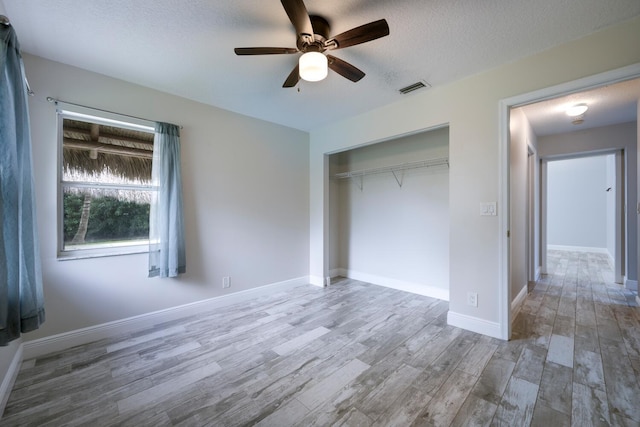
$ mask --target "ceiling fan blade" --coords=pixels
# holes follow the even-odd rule
[[[332,70],[353,82],[357,82],[365,76],[365,73],[359,69],[345,61],[331,55],[326,55],[328,60],[328,67]]]
[[[285,81],[283,85],[285,88],[297,86],[296,85],[300,79],[299,74],[299,65],[296,65]]]
[[[291,54],[299,52],[296,48],[290,48],[268,47],[244,47],[242,48],[235,48],[234,51],[237,55],[259,55],[282,54]]]
[[[312,38],[314,33],[310,18],[304,3],[303,0],[280,0],[285,10],[299,37],[305,35]]]
[[[386,19],[381,19],[349,30],[338,35],[327,41],[327,45],[331,48],[331,42],[334,41],[338,45],[332,48],[334,49],[340,49],[367,42],[389,35],[389,28]]]

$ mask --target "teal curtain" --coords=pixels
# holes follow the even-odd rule
[[[154,153],[152,171],[153,186],[158,190],[152,198],[150,221],[149,277],[174,277],[186,272],[182,187],[181,173],[180,138],[178,126],[166,123],[155,123]]]
[[[28,332],[39,328],[45,317],[41,268],[36,225],[35,200],[32,171],[31,142],[26,88],[23,62],[20,54],[18,41],[13,27],[0,24],[0,143],[1,147],[0,164],[0,213],[2,220],[0,234],[0,345],[5,346],[11,341],[19,337],[22,332]]]

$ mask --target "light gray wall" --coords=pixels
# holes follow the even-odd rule
[[[391,173],[364,176],[361,191],[359,179],[332,180],[330,202],[332,237],[331,248],[331,269],[343,269],[384,279],[391,279],[418,286],[429,286],[447,290],[449,285],[449,243],[448,166],[414,169],[405,171],[401,188]],[[448,128],[442,128],[347,151],[331,156],[330,171],[331,177],[335,173],[396,165],[414,161],[448,157]]]
[[[606,249],[607,245],[607,194],[605,190],[607,183],[607,156],[595,156],[564,160],[549,161],[547,171],[548,190],[547,195],[547,241],[549,245],[569,246]]]
[[[529,244],[529,249],[534,251],[534,268],[540,267],[539,250],[539,207],[537,201],[539,201],[539,172],[537,150],[537,138],[524,114],[521,109],[515,109],[511,111],[510,122],[510,216],[509,220],[510,240],[510,268],[511,272],[510,281],[511,300],[513,301],[528,283],[527,270],[527,253],[528,214],[532,216],[534,241]],[[533,177],[534,205],[527,214],[529,145],[533,149],[535,166]]]
[[[637,206],[638,200],[638,179],[637,122],[629,122],[620,124],[584,130],[563,134],[546,136],[538,138],[538,150],[541,158],[559,158],[583,154],[604,153],[619,149],[623,149],[625,153],[624,164],[625,175],[624,179],[627,207],[625,218],[626,235],[627,239],[626,278],[630,280],[637,280],[638,266],[638,224],[637,214],[633,207]]]
[[[309,141],[306,133],[233,113],[37,57],[25,55],[25,68],[36,96],[29,99],[30,105],[36,192],[44,281],[46,321],[41,329],[25,336],[26,341],[155,311],[278,282],[308,277],[309,179]],[[186,234],[187,273],[177,279],[147,279],[147,254],[64,261],[56,260],[57,212],[56,187],[56,106],[46,101],[47,96],[107,110],[181,125],[184,207]],[[231,276],[231,288],[222,290],[222,276]]]

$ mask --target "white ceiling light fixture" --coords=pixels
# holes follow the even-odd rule
[[[307,81],[314,82],[320,81],[327,77],[328,71],[328,61],[326,56],[319,52],[307,52],[302,55],[299,60],[299,77]]]
[[[577,104],[571,107],[570,107],[566,110],[566,114],[571,117],[575,117],[583,115],[588,109],[588,107],[586,104],[582,103],[583,104]]]

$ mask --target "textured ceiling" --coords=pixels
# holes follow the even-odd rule
[[[23,51],[36,55],[283,125],[305,130],[400,100],[398,89],[419,80],[438,86],[538,52],[640,15],[640,0],[306,0],[309,13],[325,16],[330,21],[332,35],[381,18],[388,20],[391,36],[333,52],[336,56],[351,63],[367,74],[359,83],[353,83],[331,72],[326,80],[318,83],[301,82],[296,89],[282,89],[282,84],[296,63],[298,55],[235,56],[233,47],[260,46],[295,47],[295,32],[278,0],[189,0],[47,0],[0,0],[18,33]]]
[[[640,97],[640,79],[634,79],[590,90],[532,104],[521,107],[527,118],[535,134],[541,136],[556,134],[633,121],[637,121],[637,108]],[[566,109],[577,104],[586,104],[589,108],[584,115],[584,122],[580,124],[572,124],[572,118],[566,115]]]

